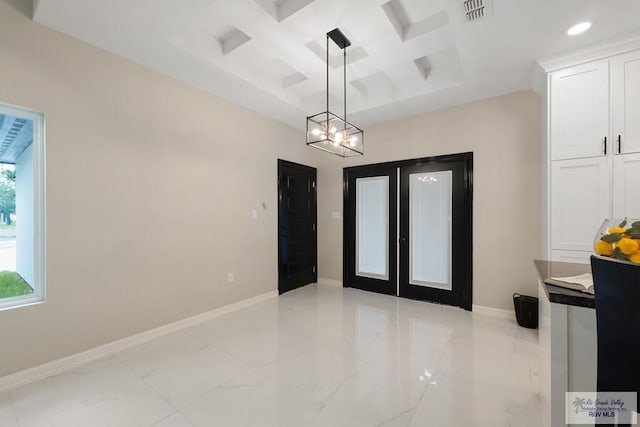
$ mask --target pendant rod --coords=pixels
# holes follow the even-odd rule
[[[330,127],[329,126],[329,36],[327,33],[326,40],[326,108],[327,114],[326,113],[327,138]]]
[[[347,103],[347,97],[346,76],[346,48],[347,47],[343,48],[343,68],[344,84],[343,88],[344,92],[344,129],[346,130],[347,124],[346,126],[347,116],[347,111],[346,107]]]

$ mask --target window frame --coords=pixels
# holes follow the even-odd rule
[[[35,291],[31,294],[0,299],[0,311],[39,304],[46,302],[47,291],[46,262],[46,127],[45,116],[43,112],[28,108],[0,102],[0,114],[4,114],[28,119],[33,121],[33,212],[34,241],[33,266],[34,283],[29,284]]]

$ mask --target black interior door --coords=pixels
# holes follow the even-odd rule
[[[316,202],[316,169],[306,166],[278,159],[278,193],[279,197],[278,214],[278,266],[279,274],[278,289],[280,294],[317,281],[317,236],[316,223],[317,217]]]
[[[344,174],[345,189],[344,196],[344,217],[343,282],[344,286],[391,295],[397,295],[397,167],[373,165],[371,166],[345,169]]]
[[[422,164],[407,165],[400,168],[400,251],[399,296],[430,301],[462,307],[471,311],[471,261],[472,253],[471,192],[470,157],[453,156],[449,158],[434,158]]]

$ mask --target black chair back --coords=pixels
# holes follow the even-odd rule
[[[597,391],[601,392],[614,391],[624,391],[640,393],[640,265],[634,265],[620,261],[592,256],[591,263],[594,283],[597,329]]]

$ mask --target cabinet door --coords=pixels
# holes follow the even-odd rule
[[[623,153],[640,152],[640,51],[614,57],[611,62],[611,97],[613,134],[614,142],[612,153]]]
[[[592,157],[605,155],[605,138],[608,134],[609,114],[608,61],[603,60],[566,69],[555,72],[551,75],[550,88],[550,122],[551,156],[552,160]]]
[[[626,154],[615,156],[613,163],[613,217],[618,218],[628,217],[631,218],[640,218],[640,153],[634,154]]]
[[[601,157],[582,159],[553,161],[551,175],[551,246],[555,250],[592,251],[594,238],[603,221],[610,216],[610,191],[609,158]]]

